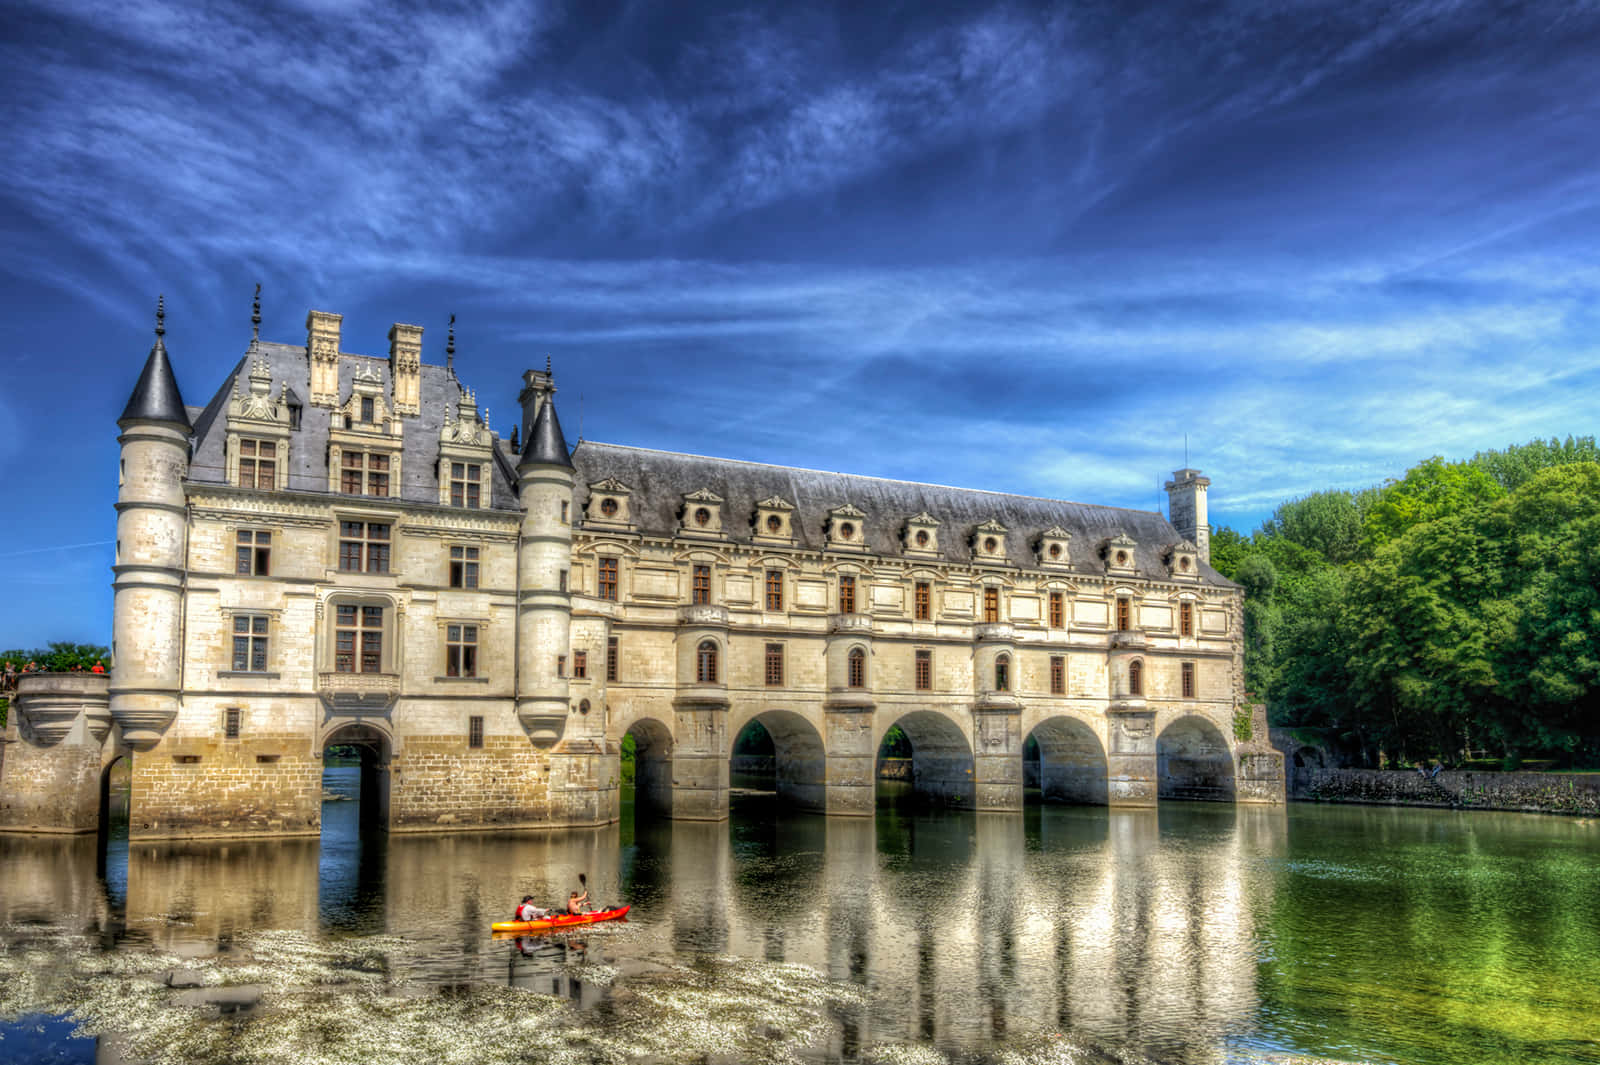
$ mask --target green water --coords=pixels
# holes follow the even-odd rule
[[[446,1045],[467,1061],[654,1061],[1101,1062],[1342,1061],[1432,1063],[1600,1062],[1600,825],[1529,815],[1296,805],[1284,810],[1176,803],[1145,811],[1032,806],[1019,815],[923,811],[887,800],[873,819],[833,819],[786,810],[770,798],[743,796],[725,824],[633,820],[602,829],[522,836],[360,837],[357,801],[329,802],[324,841],[129,847],[101,861],[92,840],[0,839],[0,1060],[94,1060],[94,1041],[64,1035],[76,1023],[127,1052],[180,1054],[183,1060],[437,1060]],[[486,929],[524,895],[562,897],[583,871],[598,901],[631,902],[630,921],[576,936],[494,941]],[[267,987],[248,1008],[173,1014],[149,974],[179,959],[212,983]],[[333,769],[328,791],[355,794],[354,769]]]

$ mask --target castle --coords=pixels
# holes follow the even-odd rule
[[[1171,515],[583,442],[569,450],[557,413],[551,368],[523,373],[518,422],[503,436],[455,371],[453,322],[443,365],[424,362],[421,326],[394,324],[387,358],[345,352],[340,315],[311,310],[303,345],[260,341],[258,303],[248,350],[203,408],[184,404],[158,316],[155,342],[121,417],[111,677],[29,678],[20,692],[0,783],[0,831],[89,831],[107,764],[132,757],[132,838],[292,835],[319,832],[323,752],[344,745],[363,752],[363,816],[396,833],[606,824],[619,816],[619,744],[631,732],[637,747],[637,804],[678,819],[725,818],[734,738],[755,720],[772,736],[779,793],[795,805],[842,816],[872,812],[879,743],[897,723],[912,741],[915,790],[942,803],[993,811],[1022,808],[1025,742],[1037,742],[1039,784],[1046,799],[1139,806],[1167,797],[1283,802],[1283,766],[1242,690],[1242,591],[1209,567],[1205,477],[1182,468],[1167,485]]]

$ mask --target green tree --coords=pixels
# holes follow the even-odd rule
[[[1569,435],[1566,439],[1534,440],[1526,444],[1512,446],[1500,451],[1483,451],[1475,454],[1471,461],[1486,472],[1507,491],[1515,491],[1541,470],[1557,466],[1584,463],[1600,463],[1600,447],[1593,436],[1575,437]]]
[[[1447,463],[1442,457],[1434,456],[1409,469],[1402,479],[1388,481],[1366,511],[1364,532],[1367,548],[1375,548],[1394,540],[1416,525],[1491,502],[1506,495],[1505,490],[1482,467],[1469,463]]]
[[[1354,495],[1344,491],[1324,491],[1281,504],[1264,524],[1258,536],[1281,538],[1313,551],[1328,563],[1341,564],[1354,560],[1360,552],[1364,529],[1364,514]]]

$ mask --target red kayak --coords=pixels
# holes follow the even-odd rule
[[[631,908],[629,904],[611,909],[597,910],[581,914],[562,914],[530,921],[517,921],[497,922],[491,925],[494,933],[519,933],[553,931],[623,918]]]

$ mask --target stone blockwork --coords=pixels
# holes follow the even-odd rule
[[[1412,770],[1385,770],[1300,768],[1294,774],[1295,785],[1291,797],[1296,800],[1464,808],[1600,816],[1600,774],[1494,773],[1446,771],[1430,777]]]
[[[0,775],[0,832],[74,833],[95,831],[99,822],[102,768],[107,758],[103,746],[112,726],[108,708],[108,682],[104,675],[76,673],[68,674],[33,674],[20,677],[5,733],[7,754]]]
[[[392,831],[426,831],[549,825],[551,821],[551,770],[549,757],[531,746],[526,739],[509,736],[486,737],[483,749],[468,750],[460,736],[407,736],[402,752],[392,760],[391,827]]]
[[[246,741],[180,736],[162,742],[150,751],[134,753],[130,810],[131,839],[232,837],[262,834],[285,835],[316,835],[320,830],[323,759],[302,734],[266,734]]]

